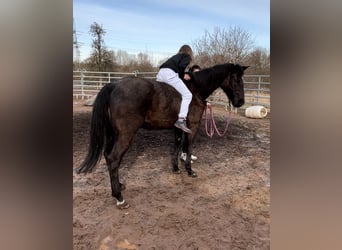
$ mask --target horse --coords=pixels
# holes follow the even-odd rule
[[[116,200],[116,207],[121,208],[128,208],[129,204],[123,199],[122,191],[126,188],[119,180],[119,168],[122,158],[129,147],[135,134],[139,128],[154,129],[175,129],[175,145],[171,160],[173,172],[179,174],[178,160],[179,152],[184,141],[187,157],[185,161],[185,169],[190,177],[197,177],[196,172],[191,169],[191,157],[193,140],[198,131],[202,115],[206,105],[206,99],[219,87],[223,90],[234,107],[241,107],[244,103],[244,88],[242,79],[244,72],[248,67],[237,64],[226,63],[207,68],[197,72],[189,72],[191,79],[185,83],[193,95],[189,108],[187,120],[187,125],[191,130],[192,134],[186,134],[181,130],[173,126],[177,119],[181,101],[181,95],[172,87],[165,83],[150,79],[128,76],[114,82],[104,85],[97,95],[93,107],[90,131],[90,140],[86,157],[82,163],[76,171],[78,173],[91,173],[103,154],[109,171],[112,195]]]

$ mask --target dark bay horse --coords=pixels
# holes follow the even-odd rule
[[[191,168],[191,160],[192,144],[194,137],[198,131],[202,115],[206,105],[206,100],[213,91],[220,87],[225,93],[234,107],[241,107],[244,103],[244,89],[242,77],[247,67],[236,64],[227,63],[211,67],[191,74],[191,80],[185,83],[193,95],[187,119],[187,125],[192,131],[191,135],[186,134],[173,126],[178,117],[178,112],[180,108],[181,96],[175,89],[167,84],[148,79],[133,77],[126,77],[116,82],[105,85],[98,94],[93,107],[90,135],[90,141],[87,155],[81,166],[77,169],[77,173],[87,173],[92,171],[100,159],[103,151],[109,172],[111,184],[112,195],[117,201],[117,208],[125,208],[130,207],[123,198],[121,191],[125,188],[119,181],[119,167],[123,156],[129,147],[135,134],[139,128],[157,129],[170,128],[175,128],[175,149],[172,158],[172,168],[175,173],[180,173],[178,166],[178,157],[182,140],[187,144],[187,158],[185,162],[185,168],[189,176],[196,177],[196,173]],[[181,140],[182,136],[187,139]]]

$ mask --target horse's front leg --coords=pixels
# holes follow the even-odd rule
[[[192,170],[191,165],[192,146],[192,137],[188,134],[184,133],[183,136],[183,149],[186,154],[185,167],[186,171],[187,171],[189,176],[193,177],[197,177],[197,176],[196,172]]]

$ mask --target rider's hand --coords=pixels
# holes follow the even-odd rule
[[[184,79],[186,80],[190,80],[191,78],[189,74],[184,74]]]

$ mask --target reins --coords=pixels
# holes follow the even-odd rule
[[[228,109],[227,111],[227,115],[226,126],[223,132],[221,133],[218,129],[216,125],[213,112],[212,107],[210,103],[207,103],[207,105],[205,109],[205,126],[206,134],[211,138],[212,138],[216,130],[217,135],[222,137],[227,132],[228,128],[231,118],[231,113]]]

